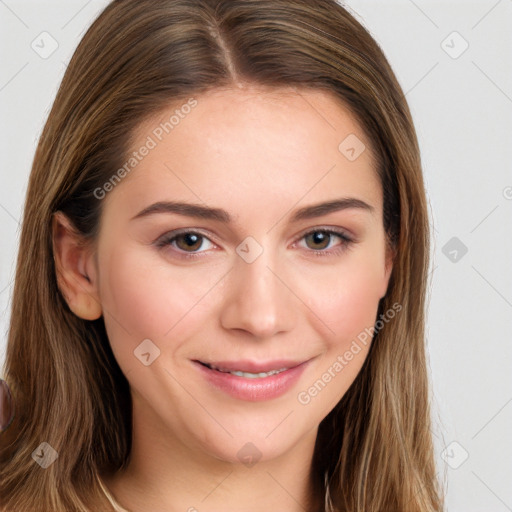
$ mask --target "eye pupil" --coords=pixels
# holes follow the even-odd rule
[[[325,248],[325,244],[326,240],[328,245],[330,234],[321,231],[317,231],[309,235],[315,244],[324,244],[324,246],[319,248]]]
[[[187,242],[187,243],[191,241],[192,241],[192,245],[193,244],[197,242],[198,236],[194,234],[187,234],[185,238],[186,238]]]
[[[201,236],[193,233],[187,233],[177,237],[177,243],[179,246],[179,241],[182,240],[185,242],[184,247],[186,249],[196,249],[199,248],[194,246],[200,246],[201,244],[200,239],[201,241]]]

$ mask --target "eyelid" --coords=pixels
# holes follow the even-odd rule
[[[338,237],[342,242],[329,249],[323,249],[317,250],[305,248],[305,252],[314,257],[333,257],[340,256],[354,247],[357,242],[356,238],[348,234],[343,228],[335,227],[320,226],[318,227],[314,227],[303,232],[292,245],[294,247],[299,243],[307,236],[313,233],[318,232],[328,233],[328,235]]]
[[[212,244],[217,245],[211,238],[211,234],[205,231],[200,228],[182,228],[170,231],[157,238],[153,243],[158,246],[162,246],[171,245],[170,242],[174,240],[174,238],[184,234],[189,234],[191,233],[200,235],[204,238],[208,239]],[[188,253],[193,255],[194,253]],[[196,255],[200,253],[195,253]]]
[[[337,226],[323,225],[315,226],[311,228],[307,228],[298,235],[297,240],[301,239],[308,234],[319,231],[320,232],[326,232],[340,236],[344,237],[352,242],[356,242],[357,240],[355,236],[348,230],[344,228]]]
[[[313,226],[303,231],[297,236],[292,244],[292,248],[308,235],[317,232],[324,232],[338,237],[343,241],[339,245],[327,250],[305,250],[317,256],[326,255],[324,256],[335,255],[348,249],[358,241],[349,231],[341,227],[327,226]],[[153,242],[158,248],[162,249],[167,246],[171,246],[175,238],[183,234],[195,234],[200,235],[210,241],[213,245],[217,245],[211,238],[210,234],[200,228],[181,228],[166,233],[158,238]],[[191,252],[183,251],[174,248],[174,252],[178,253],[178,257],[187,258],[199,258],[208,251]]]

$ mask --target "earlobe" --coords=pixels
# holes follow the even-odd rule
[[[96,271],[93,255],[88,244],[84,243],[83,239],[66,216],[60,211],[54,214],[52,218],[52,238],[56,275],[58,286],[68,305],[74,314],[85,320],[94,320],[101,317],[102,309],[97,287]]]

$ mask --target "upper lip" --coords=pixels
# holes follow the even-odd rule
[[[212,365],[222,370],[231,371],[239,371],[251,373],[264,373],[276,370],[289,369],[297,366],[307,361],[299,361],[283,359],[277,360],[263,362],[257,362],[249,360],[229,361],[204,361],[198,360],[196,361],[204,365]]]

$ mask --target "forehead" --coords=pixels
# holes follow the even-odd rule
[[[356,195],[380,209],[380,187],[368,139],[353,115],[333,93],[319,90],[284,88],[276,89],[248,86],[242,88],[218,89],[176,102],[144,121],[133,134],[130,155],[150,146],[137,161],[126,177],[107,198],[110,202],[121,190],[133,207],[145,207],[149,201],[181,199],[214,204],[229,203],[235,219],[245,209],[256,211],[271,205],[274,214],[299,202],[306,204],[344,195]]]

